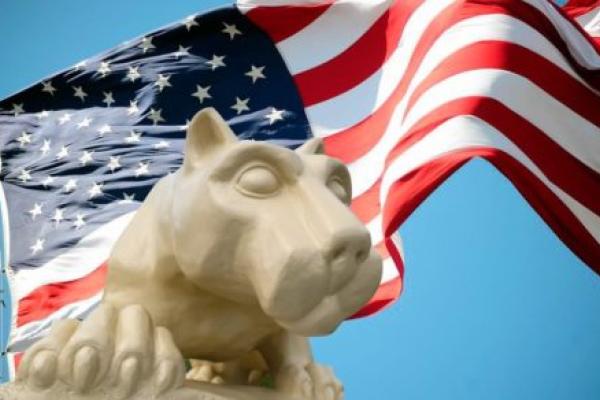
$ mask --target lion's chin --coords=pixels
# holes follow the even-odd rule
[[[337,295],[332,295],[326,297],[315,307],[301,318],[293,321],[285,321],[279,320],[278,323],[287,330],[302,336],[321,336],[331,334],[340,325],[342,321],[348,317],[347,312],[344,312],[340,306]]]

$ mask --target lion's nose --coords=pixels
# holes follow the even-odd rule
[[[329,284],[330,293],[336,292],[347,284],[356,273],[357,269],[369,256],[371,244],[369,233],[363,229],[353,229],[337,235],[332,241],[326,258],[330,267],[330,286]]]

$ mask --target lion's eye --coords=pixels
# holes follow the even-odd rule
[[[328,181],[327,185],[329,189],[333,192],[335,196],[348,205],[350,202],[350,195],[344,185],[339,178],[333,177]]]
[[[238,190],[247,195],[258,197],[265,197],[276,193],[280,187],[280,183],[277,177],[269,168],[262,166],[255,166],[247,169],[238,177],[237,186]]]

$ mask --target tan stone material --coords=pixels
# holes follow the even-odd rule
[[[322,154],[321,140],[313,139],[295,151],[263,142],[239,141],[215,110],[203,109],[189,123],[183,166],[177,171],[159,180],[117,242],[110,257],[106,290],[101,305],[84,321],[65,320],[55,326],[50,334],[27,350],[18,372],[18,383],[1,388],[0,399],[102,399],[106,398],[225,399],[237,400],[300,399],[335,400],[343,398],[343,387],[330,369],[314,362],[306,336],[327,335],[368,301],[378,286],[381,275],[381,260],[372,247],[368,232],[348,208],[352,189],[348,172],[343,164]],[[243,376],[226,369],[255,351],[274,380],[274,388],[257,388],[247,384],[257,382],[266,371],[250,367]],[[185,382],[184,358],[216,362],[201,374],[207,383]]]

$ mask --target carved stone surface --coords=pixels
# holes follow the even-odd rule
[[[381,259],[371,247],[369,233],[348,208],[351,196],[350,175],[343,164],[322,154],[321,140],[313,139],[295,151],[262,142],[239,141],[215,110],[201,110],[189,124],[183,165],[178,171],[159,180],[137,212],[111,252],[105,294],[100,306],[84,321],[64,320],[54,326],[50,334],[26,351],[17,375],[20,383],[2,388],[2,398],[37,399],[151,398],[180,399],[315,399],[334,400],[343,398],[343,389],[330,368],[314,363],[306,336],[329,334],[367,302],[377,288],[381,275]],[[183,358],[234,363],[252,352],[259,352],[273,378],[274,389],[234,386],[235,380],[219,385],[186,382]],[[236,383],[248,383],[246,377]]]

